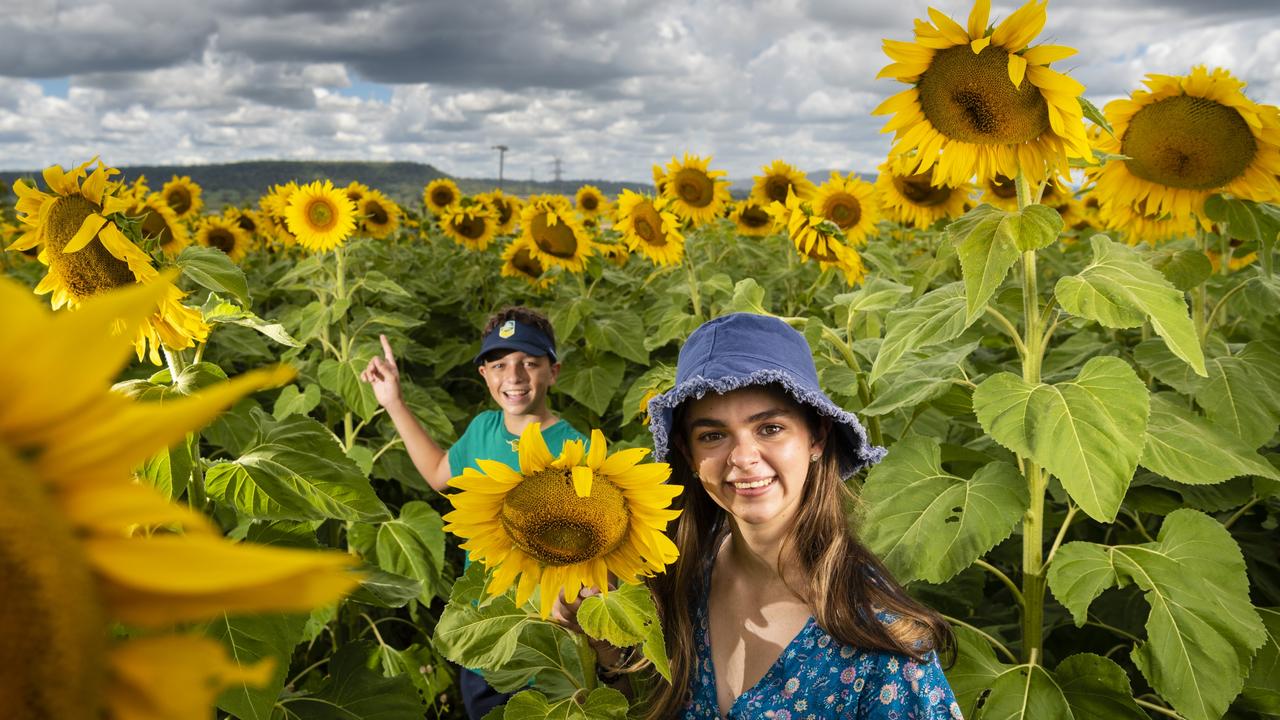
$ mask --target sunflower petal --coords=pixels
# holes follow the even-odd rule
[[[591,435],[590,444],[587,456],[587,465],[593,470],[599,470],[606,460],[607,456],[607,444],[603,434],[599,429],[593,429]]]
[[[1045,65],[1062,60],[1077,54],[1077,50],[1067,46],[1043,44],[1028,49],[1021,53],[1022,57],[1030,64]]]
[[[534,474],[543,470],[552,462],[553,458],[540,429],[540,423],[529,423],[522,432],[519,442],[518,453],[521,473],[526,476]]]
[[[576,495],[580,498],[590,498],[594,473],[589,467],[583,466],[576,466],[572,468],[572,476],[573,484]]]
[[[1022,56],[1015,54],[1008,55],[1008,75],[1015,88],[1019,88],[1025,76],[1028,63]]]
[[[983,37],[986,33],[990,10],[990,0],[976,0],[974,5],[968,18],[967,29],[969,37],[976,40]]]
[[[191,718],[206,717],[219,694],[226,688],[239,684],[262,686],[269,682],[275,670],[274,658],[267,658],[248,667],[232,660],[224,646],[212,639],[193,635],[166,635],[153,637],[132,638],[111,650],[109,657],[109,671],[112,681],[106,687],[107,714],[114,720],[153,720],[157,718]]]
[[[62,249],[62,253],[73,253],[82,249],[97,236],[97,234],[108,221],[108,220],[95,212],[86,217],[75,235]]]

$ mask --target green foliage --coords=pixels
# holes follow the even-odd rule
[[[226,254],[216,249],[192,245],[183,249],[176,259],[176,264],[184,275],[199,285],[212,291],[227,293],[239,300],[242,306],[250,306],[250,299],[248,285],[244,272],[230,260]]]
[[[604,640],[617,647],[641,646],[643,654],[653,664],[656,671],[670,681],[670,668],[656,607],[646,588],[636,585],[624,584],[606,595],[597,595],[584,600],[579,610],[578,621],[585,632],[593,638]]]

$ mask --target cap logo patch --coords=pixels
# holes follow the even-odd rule
[[[515,320],[506,320],[501,326],[499,330],[499,337],[506,339],[511,338],[515,333],[516,329]]]

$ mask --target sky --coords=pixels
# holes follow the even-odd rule
[[[459,177],[496,177],[499,145],[506,145],[506,178],[550,180],[559,157],[564,178],[650,181],[652,165],[686,153],[713,156],[712,167],[746,179],[778,157],[806,170],[833,169],[874,172],[891,145],[872,109],[906,85],[874,76],[888,61],[881,48],[882,38],[912,39],[912,24],[930,4],[964,24],[972,0],[768,0],[763,2],[631,0],[186,0],[0,0],[0,170],[76,164],[98,154],[111,165],[216,163],[258,159],[388,160],[424,162]],[[1280,104],[1280,0],[1052,0],[1045,29],[1036,41],[1073,46],[1080,54],[1053,66],[1086,84],[1086,96],[1100,106],[1139,87],[1146,73],[1186,74],[1195,63],[1225,67],[1250,84],[1246,92],[1256,101]],[[994,0],[993,23],[1018,6]]]

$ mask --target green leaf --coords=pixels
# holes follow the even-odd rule
[[[1204,356],[1182,292],[1178,290],[1157,270],[1148,265],[1134,249],[1114,242],[1099,233],[1090,239],[1094,258],[1092,263],[1076,275],[1062,278],[1055,287],[1055,293],[1064,310],[1072,314],[1094,320],[1107,327],[1118,328],[1138,327],[1149,317],[1156,332],[1163,338],[1173,352],[1193,367],[1199,375],[1205,376]]]
[[[272,716],[272,710],[283,688],[294,648],[301,640],[306,616],[269,614],[252,616],[223,616],[210,623],[205,630],[207,635],[222,642],[226,647],[233,662],[241,668],[253,665],[266,658],[273,659],[275,666],[270,681],[264,686],[251,686],[236,682],[222,692],[217,701],[217,707],[244,720],[269,720]]]
[[[182,273],[196,283],[212,291],[231,294],[239,300],[242,306],[249,307],[251,302],[247,282],[243,271],[231,261],[227,255],[218,249],[204,247],[197,245],[190,245],[182,250],[175,261]]]
[[[556,387],[598,415],[604,414],[622,382],[626,363],[619,357],[610,353],[597,353],[593,362],[580,357],[577,364],[566,364],[562,369]]]
[[[1062,230],[1064,221],[1058,211],[1044,205],[1032,204],[1018,212],[1008,213],[998,226],[997,235],[1007,238],[1019,251],[1026,252],[1034,251],[1048,246],[1056,242]]]
[[[1151,258],[1153,267],[1160,271],[1179,291],[1187,292],[1205,282],[1213,273],[1212,263],[1204,253],[1198,250],[1165,250],[1155,253]]]
[[[1221,232],[1229,237],[1247,241],[1257,242],[1260,246],[1259,256],[1262,260],[1267,274],[1271,274],[1270,257],[1280,230],[1280,209],[1273,205],[1267,204],[1215,194],[1208,197],[1204,204],[1204,210],[1209,219],[1217,223]]]
[[[969,324],[966,318],[966,300],[962,282],[954,282],[923,295],[909,306],[890,312],[886,320],[887,332],[871,370],[869,381],[873,383],[896,368],[898,362],[904,354],[912,350],[946,342],[960,335]]]
[[[591,347],[601,350],[607,350],[624,358],[643,365],[648,365],[649,353],[644,344],[646,336],[644,325],[639,317],[631,313],[620,312],[610,315],[597,315],[587,318],[584,325],[584,337]]]
[[[955,385],[954,380],[961,376],[961,364],[979,346],[976,342],[927,356],[919,362],[908,365],[901,373],[891,375],[880,381],[874,389],[872,403],[861,409],[860,414],[872,416],[883,415],[903,407],[912,407],[937,399]],[[824,387],[831,387],[824,381]],[[856,383],[853,388],[856,395]]]
[[[515,692],[532,684],[555,697],[571,695],[589,682],[587,675],[597,672],[593,662],[590,667],[584,667],[584,658],[588,657],[585,638],[553,623],[532,618],[522,628],[517,649],[509,660],[498,670],[486,669],[483,676],[496,689],[502,692]]]
[[[206,322],[233,324],[252,329],[277,342],[290,347],[303,347],[302,343],[292,337],[281,324],[268,322],[250,311],[224,300],[215,293],[211,293],[202,308],[202,313]]]
[[[545,695],[535,690],[526,690],[512,697],[501,711],[503,720],[626,720],[628,709],[627,699],[621,693],[611,688],[597,688],[587,695],[585,702],[580,703],[576,697],[571,697],[552,703]]]
[[[288,717],[300,720],[397,720],[423,717],[425,708],[416,688],[408,676],[385,677],[369,668],[366,663],[372,648],[368,642],[346,644],[338,649],[329,663],[329,677],[315,694],[284,698],[280,703]]]
[[[974,410],[984,430],[1002,445],[1048,469],[1061,480],[1066,490],[1081,508],[1094,519],[1110,523],[1114,519],[1138,463],[1145,440],[1149,401],[1147,389],[1128,364],[1114,357],[1095,357],[1086,362],[1076,379],[1052,385],[1032,384],[1008,372],[991,376],[978,387],[973,396]]]
[[[913,436],[896,443],[884,460],[871,470],[861,491],[868,510],[862,524],[865,543],[887,564],[900,583],[921,579],[936,583],[946,582],[1009,536],[1029,503],[1025,482],[1016,468],[1006,462],[992,462],[979,469],[969,481],[942,470],[940,446],[934,438]]]
[[[349,596],[350,600],[377,607],[390,608],[404,607],[411,600],[417,599],[423,591],[423,583],[419,580],[380,570],[364,570],[365,574],[360,582],[360,586]]]
[[[770,314],[764,304],[766,292],[753,277],[737,281],[734,287],[732,298],[725,308],[725,312],[747,312],[759,314]]]
[[[1091,102],[1082,96],[1077,98],[1083,114],[1089,121],[1102,128],[1109,134],[1114,137],[1114,132],[1104,113]]]
[[[421,501],[412,501],[402,506],[400,517],[382,523],[377,531],[375,550],[378,565],[384,570],[421,582],[420,601],[430,603],[433,598],[447,591],[447,582],[441,577],[444,570],[444,550],[445,540],[442,517],[428,504]]]
[[[279,421],[291,415],[307,415],[321,403],[321,391],[319,386],[313,384],[307,386],[304,392],[299,390],[297,385],[289,385],[282,389],[275,402],[272,415]]]
[[[344,453],[329,430],[310,418],[295,415],[277,423],[255,409],[254,414],[264,430],[263,438],[236,460],[215,464],[206,473],[207,490],[210,496],[233,507],[251,517],[261,519],[316,520],[331,518],[358,521],[376,521],[390,518],[389,513],[374,492],[367,479]]]
[[[1134,361],[1159,381],[1186,395],[1193,395],[1207,381],[1200,376],[1185,362],[1174,354],[1160,338],[1150,338],[1137,344],[1133,350]],[[1206,339],[1204,349],[1208,358],[1229,354],[1225,344],[1216,335],[1212,335]],[[1206,371],[1211,366],[1211,362],[1206,365]]]
[[[1280,715],[1280,608],[1257,608],[1265,627],[1266,643],[1255,655],[1238,704],[1245,710],[1276,715]]]
[[[871,277],[862,287],[855,291],[836,295],[833,304],[845,307],[847,312],[852,313],[892,310],[911,292],[910,287],[881,277]]]
[[[661,626],[656,607],[647,588],[642,585],[624,584],[606,595],[597,595],[583,600],[577,618],[584,631],[593,638],[604,640],[617,647],[628,647],[641,644],[643,653],[653,664],[656,671],[670,682],[670,669]]]
[[[1195,391],[1195,399],[1213,423],[1234,433],[1252,447],[1259,447],[1275,435],[1280,418],[1280,349],[1275,345],[1257,341],[1249,342],[1237,355],[1213,358],[1209,363],[1209,379]]]
[[[450,600],[436,626],[433,644],[449,660],[468,668],[491,670],[499,670],[513,657],[519,647],[520,637],[525,627],[535,621],[522,609],[517,607],[509,595],[501,595],[479,604],[472,598],[479,598],[483,592],[484,580],[484,567],[474,562],[455,584]]]
[[[1081,720],[1104,719],[1110,720],[1148,720],[1148,715],[1134,702],[1132,688],[1124,669],[1112,660],[1095,654],[1081,653],[1066,658],[1054,670],[1055,679],[1071,709],[1071,717]]]
[[[1240,438],[1215,426],[1187,409],[1168,394],[1156,394],[1151,397],[1151,412],[1147,428],[1147,436],[1140,463],[1151,470],[1181,483],[1203,485],[1215,484],[1241,475],[1255,475],[1280,481],[1280,472]]]
[[[364,273],[358,282],[359,285],[374,292],[408,299],[413,297],[411,293],[379,271],[372,270]]]
[[[352,357],[345,362],[329,358],[324,359],[319,366],[317,374],[320,385],[325,389],[338,395],[343,401],[347,408],[364,420],[370,420],[378,410],[379,406],[371,385],[360,380],[360,374],[366,366],[371,355]]]
[[[982,204],[970,211],[947,227],[946,234],[956,247],[962,270],[966,301],[966,322],[971,323],[984,313],[989,300],[1003,282],[1009,270],[1021,255],[1014,236],[1004,227],[1009,214],[990,205]]]
[[[1130,656],[1149,682],[1178,712],[1191,720],[1219,719],[1242,687],[1254,651],[1265,643],[1263,623],[1249,601],[1249,583],[1241,551],[1228,531],[1214,518],[1194,510],[1179,510],[1168,515],[1155,542],[1140,545],[1106,546],[1076,541],[1062,546],[1049,569],[1048,581],[1054,595],[1070,610],[1077,625],[1084,624],[1090,603],[1106,588],[1134,583],[1142,590],[1151,611],[1146,623],[1147,640],[1134,648]]]
[[[384,677],[391,678],[400,676],[407,677],[418,691],[420,697],[428,703],[434,704],[438,696],[454,683],[447,663],[435,653],[431,647],[415,643],[401,650],[382,643],[373,649],[371,658],[366,662],[366,666],[372,663],[380,667]]]

